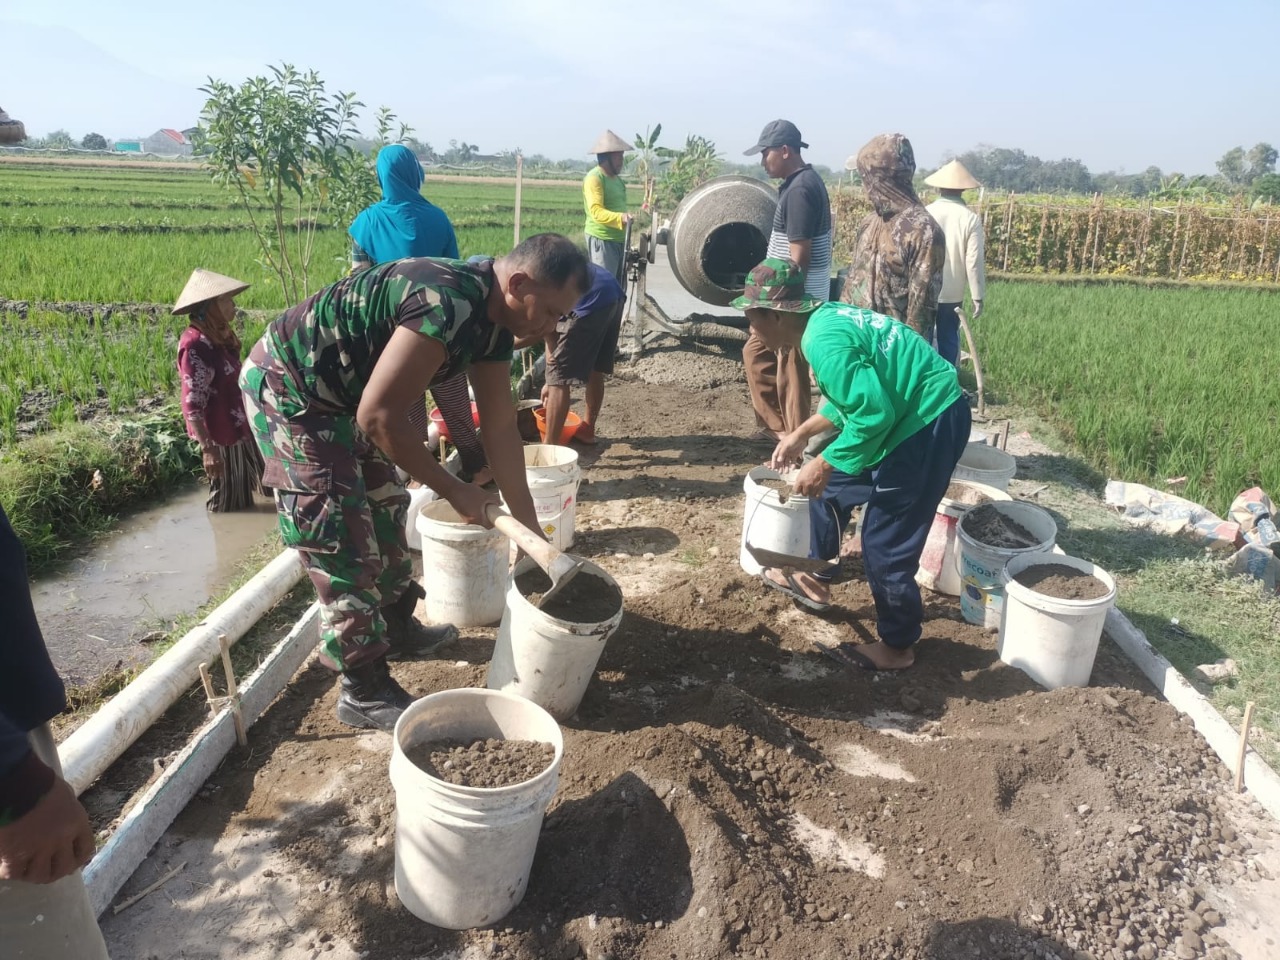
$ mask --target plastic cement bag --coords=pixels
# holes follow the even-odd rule
[[[1275,550],[1280,547],[1280,533],[1277,529],[1275,508],[1269,496],[1258,486],[1239,493],[1232,503],[1229,512],[1231,519],[1239,524],[1244,538],[1247,543]]]
[[[1226,551],[1235,550],[1241,535],[1240,524],[1217,517],[1206,508],[1192,501],[1139,484],[1109,479],[1105,491],[1105,503],[1117,507],[1126,519],[1165,534],[1186,536],[1211,549]]]
[[[1269,548],[1252,543],[1248,543],[1225,562],[1229,572],[1236,575],[1247,575],[1261,581],[1268,591],[1280,593],[1280,558]]]

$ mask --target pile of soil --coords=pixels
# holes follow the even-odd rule
[[[1064,564],[1039,564],[1017,574],[1014,578],[1018,583],[1043,595],[1060,599],[1075,600],[1096,600],[1108,595],[1109,587],[1099,579],[1089,574]]]
[[[554,758],[554,746],[544,742],[486,738],[469,741],[442,739],[415,744],[405,751],[406,757],[418,767],[432,776],[458,786],[482,788],[498,788],[514,785],[532,779],[548,767]]]
[[[622,593],[616,585],[587,571],[578,574],[553,597],[550,603],[539,608],[548,615],[568,622],[589,624],[607,621],[615,615],[622,606]],[[552,585],[549,577],[540,568],[526,572],[516,578],[517,589],[536,607],[542,596]]]
[[[998,511],[995,507],[988,503],[977,507],[965,513],[960,522],[964,529],[974,540],[996,548],[1009,549],[1023,548],[1037,545],[1040,541],[1022,526]]]
[[[960,504],[974,506],[990,502],[990,498],[977,489],[959,482],[952,482],[948,487],[943,497]]]

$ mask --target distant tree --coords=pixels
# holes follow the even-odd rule
[[[706,138],[698,135],[688,135],[683,149],[676,153],[660,184],[658,197],[664,209],[674,207],[688,193],[720,172],[721,159],[714,143]]]
[[[103,135],[96,133],[89,133],[81,140],[81,148],[88,150],[104,150],[108,149],[108,144],[106,139]]]
[[[45,146],[49,149],[69,149],[76,146],[76,142],[69,132],[64,129],[58,129],[49,134],[45,139]]]
[[[1081,161],[1074,159],[1064,159],[1056,161],[1039,162],[1033,169],[1031,177],[1031,189],[1036,192],[1053,193],[1092,193],[1095,189],[1094,180],[1088,169]],[[1027,158],[1032,161],[1038,158]]]
[[[675,153],[668,148],[657,145],[663,125],[659,123],[647,128],[644,134],[636,134],[634,140],[635,153],[632,155],[630,173],[639,180],[643,188],[643,201],[646,206],[652,203],[657,176],[662,168],[671,160]]]
[[[1272,172],[1262,174],[1255,179],[1252,186],[1252,194],[1255,199],[1274,204],[1280,204],[1280,174]]]
[[[1248,184],[1248,164],[1245,152],[1242,147],[1237,146],[1227,151],[1216,163],[1216,168],[1225,181],[1234,186],[1242,186]]]
[[[462,141],[460,144],[455,138],[449,141],[450,146],[443,156],[443,162],[451,164],[467,163],[472,160],[475,154],[479,152],[479,146]]]
[[[271,68],[271,77],[251,77],[238,86],[212,79],[200,90],[208,97],[200,116],[200,140],[213,181],[237,192],[259,243],[265,265],[278,276],[285,302],[294,303],[312,289],[309,270],[315,251],[315,229],[327,218],[345,225],[358,205],[378,196],[370,154],[360,154],[351,147],[360,103],[353,93],[328,94],[320,77],[313,71],[303,74],[286,64]],[[386,138],[393,116],[384,110],[379,116],[379,138]]]
[[[1274,147],[1268,143],[1259,142],[1248,151],[1246,158],[1248,162],[1248,175],[1251,181],[1265,175],[1275,173],[1277,160],[1280,155]]]
[[[428,162],[435,162],[438,158],[436,152],[429,142],[419,140],[413,137],[409,137],[404,140],[404,144],[410,148],[421,161]]]

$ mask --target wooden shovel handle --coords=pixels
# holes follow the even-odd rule
[[[493,526],[515,543],[545,571],[563,555],[554,546],[495,504],[491,503],[486,507],[486,517]]]

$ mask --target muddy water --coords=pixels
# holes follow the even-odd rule
[[[193,612],[228,585],[246,552],[275,528],[275,510],[269,501],[260,501],[254,510],[231,514],[210,515],[205,509],[206,489],[197,488],[169,499],[154,509],[129,517],[107,538],[56,575],[33,582],[32,593],[37,615],[56,667],[72,682],[85,683],[117,665],[143,662],[151,657],[147,646],[138,639],[169,624],[175,617]]]

